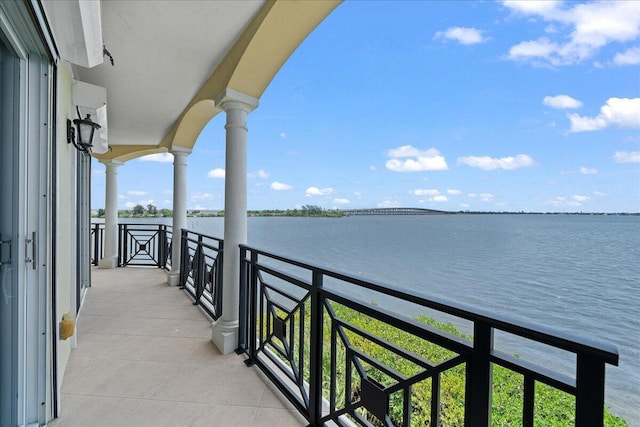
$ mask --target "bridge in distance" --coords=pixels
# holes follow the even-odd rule
[[[399,208],[377,208],[363,209],[341,210],[342,213],[347,216],[362,216],[385,215],[436,215],[453,214],[453,212],[440,211],[431,209],[413,208]]]

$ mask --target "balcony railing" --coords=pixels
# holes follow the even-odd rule
[[[603,426],[605,364],[618,365],[618,353],[614,346],[588,341],[429,297],[404,291],[241,245],[240,332],[239,351],[247,353],[249,363],[258,365],[312,425],[335,424],[342,426],[359,425],[413,425],[411,419],[420,415],[420,425],[440,426],[442,409],[453,403],[443,399],[443,378],[455,371],[465,379],[459,399],[463,416],[458,425],[487,426],[491,424],[492,399],[494,395],[493,368],[497,366],[521,375],[522,426],[534,426],[537,382],[575,396],[575,426]],[[494,330],[520,337],[574,354],[576,358],[575,379],[552,370],[494,350]],[[395,307],[414,306],[423,312],[429,309],[472,322],[473,338],[459,337],[402,314],[402,309],[390,310],[363,300],[356,295],[381,298]],[[426,399],[430,400],[427,409],[420,408]]]
[[[506,390],[521,400],[518,424],[528,427],[540,422],[536,417],[540,409],[539,386],[543,385],[572,398],[571,418],[578,427],[603,426],[605,364],[618,365],[618,353],[615,346],[595,342],[439,299],[385,285],[241,245],[240,277],[239,340],[237,352],[248,355],[247,365],[256,364],[307,420],[312,425],[334,424],[339,426],[370,425],[406,426],[414,424],[440,426],[454,405],[460,414],[459,426],[491,426],[492,408],[500,385],[495,378],[496,371],[503,370],[522,378],[516,390]],[[180,284],[215,321],[222,314],[222,270],[223,240],[182,229]],[[169,265],[171,229],[163,225],[144,226],[121,224],[119,235],[119,266],[144,264],[137,256],[164,269]],[[575,363],[575,375],[568,376],[542,365],[544,361],[530,362],[494,349],[494,332],[524,339],[571,354]],[[419,314],[428,312],[469,322],[474,337],[461,336],[432,324]],[[100,225],[93,225],[92,232],[94,258],[100,257],[103,238]],[[459,390],[449,391],[452,375],[463,379]]]
[[[172,227],[161,224],[118,224],[118,266],[122,267],[129,266],[155,266],[169,270],[171,266]],[[91,264],[97,266],[104,255],[105,235],[105,227],[103,223],[92,223],[90,231]]]
[[[118,243],[118,265],[124,267],[129,265],[134,266],[155,266],[167,269],[171,266],[172,226],[151,224],[119,224]]]
[[[199,305],[216,321],[222,313],[222,280],[223,240],[183,229],[181,236],[181,248],[180,287],[186,290],[194,299],[194,305]]]

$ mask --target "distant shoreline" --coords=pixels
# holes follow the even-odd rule
[[[296,209],[289,209],[287,210],[252,210],[247,212],[247,217],[327,217],[336,218],[358,216],[415,216],[438,215],[570,215],[593,216],[640,216],[640,212],[528,212],[520,211],[516,212],[504,211],[439,211],[423,212],[401,213],[386,212],[364,213],[352,213],[355,211],[372,211],[367,209],[346,211],[340,210],[326,210],[311,213]],[[131,211],[121,210],[117,213],[119,218],[172,218],[173,212],[164,208],[162,212],[154,215],[147,213],[140,215],[133,215]],[[187,211],[187,217],[224,217],[224,211],[206,211]],[[91,214],[91,218],[103,218],[104,211],[99,212],[94,210]]]

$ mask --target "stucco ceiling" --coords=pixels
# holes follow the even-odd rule
[[[251,21],[264,4],[264,0],[220,1],[102,1],[102,24],[104,45],[113,56],[114,67],[105,56],[105,63],[92,68],[74,67],[75,79],[107,88],[108,134],[109,145],[144,145],[157,146]]]

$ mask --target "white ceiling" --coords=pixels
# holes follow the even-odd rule
[[[103,0],[102,5],[102,20],[104,44],[114,58],[115,66],[111,66],[107,56],[104,63],[91,69],[75,66],[75,79],[107,88],[108,136],[110,145],[157,145],[222,59],[263,4],[265,0],[220,1],[129,1]]]

